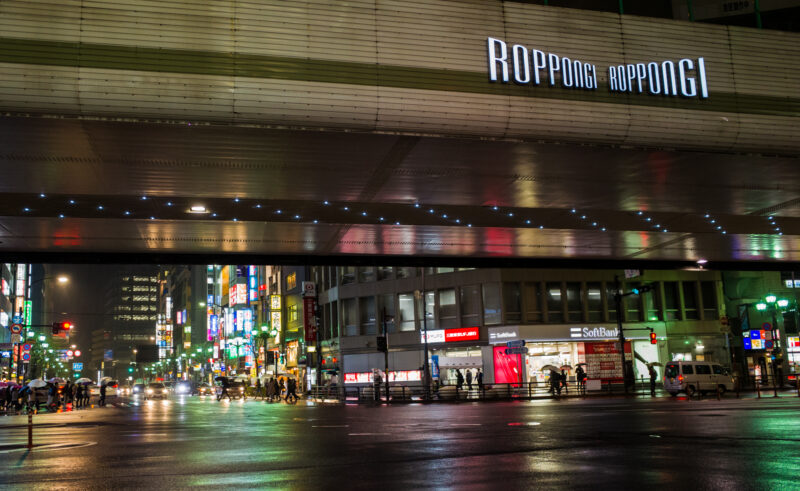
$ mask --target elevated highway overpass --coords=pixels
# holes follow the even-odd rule
[[[545,7],[513,2],[281,1],[138,1],[123,3],[108,1],[4,1],[0,6],[0,252],[66,259],[136,255],[186,258],[196,254],[237,254],[314,260],[491,259],[526,262],[555,260],[648,261],[680,264],[701,259],[763,267],[800,258],[800,144],[800,35]],[[577,60],[596,66],[596,87],[565,87],[566,69]],[[675,95],[660,93],[635,71],[653,64],[664,81],[674,77]],[[520,83],[536,75],[534,50],[555,54],[561,70],[540,69],[541,84]],[[680,96],[690,78],[699,83],[695,65],[703,59],[708,97]],[[608,73],[628,73],[634,67],[628,91],[610,90]],[[509,80],[491,80],[491,68],[503,70],[502,52],[487,39],[503,39]]]

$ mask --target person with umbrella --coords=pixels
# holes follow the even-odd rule
[[[100,397],[98,403],[99,406],[101,407],[105,406],[106,400],[107,386],[107,382],[105,381],[101,383],[100,390]]]
[[[656,385],[657,373],[654,367],[654,364],[650,363],[647,366],[650,379],[650,387],[651,397],[655,397],[655,391]]]
[[[217,398],[218,401],[221,401],[223,397],[227,397],[230,402],[231,398],[228,392],[230,385],[228,378],[223,376],[219,376],[214,380],[220,382],[222,388],[220,393]]]

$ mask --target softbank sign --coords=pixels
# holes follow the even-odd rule
[[[544,84],[573,89],[598,90],[597,66],[591,63],[533,49],[517,44],[512,45],[510,49],[504,40],[488,37],[487,42],[489,76],[490,82],[510,83],[510,81],[520,85],[537,85]],[[685,58],[677,62],[667,61],[617,65],[608,67],[608,88],[611,92],[624,93],[645,93],[652,95],[708,98],[708,91],[704,58],[691,59]]]

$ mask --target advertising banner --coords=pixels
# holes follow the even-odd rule
[[[585,345],[585,357],[587,365],[587,379],[598,379],[604,382],[621,382],[623,379],[623,372],[622,363],[619,350],[619,343],[615,342],[598,342],[594,343],[588,342]],[[626,341],[625,346],[626,360],[631,359],[631,343]]]
[[[312,297],[303,297],[304,314],[304,318],[303,318],[305,334],[305,339],[307,344],[311,344],[316,342],[317,332],[315,311],[316,309],[316,300]]]

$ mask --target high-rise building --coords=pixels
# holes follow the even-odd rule
[[[154,326],[157,319],[158,297],[158,266],[144,265],[122,266],[106,279],[104,329],[110,333],[110,343],[105,340],[102,357],[92,349],[92,358],[100,364],[96,367],[107,375],[117,378],[126,376],[128,367],[136,360],[135,351],[139,345],[150,345],[155,344]]]

